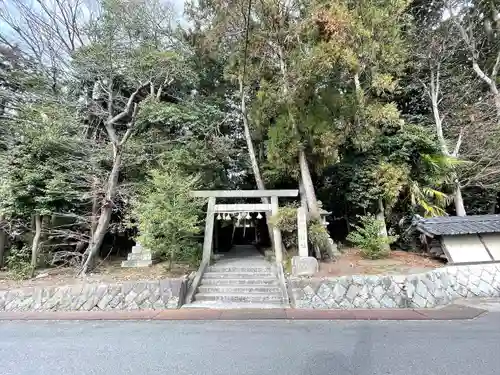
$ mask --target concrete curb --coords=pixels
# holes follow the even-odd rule
[[[186,321],[199,320],[213,321],[218,320],[467,320],[476,318],[486,313],[486,310],[460,305],[450,305],[440,309],[363,309],[341,310],[291,309],[240,309],[226,310],[204,309],[160,310],[110,311],[87,312],[83,311],[57,312],[0,312],[0,321],[63,320],[109,320],[122,321],[131,320],[135,321],[154,320],[182,320]]]

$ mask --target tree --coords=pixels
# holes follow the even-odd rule
[[[476,75],[487,85],[493,100],[496,110],[497,123],[500,124],[500,93],[497,86],[497,78],[500,67],[500,46],[499,42],[500,24],[500,15],[498,9],[498,5],[493,1],[474,1],[470,3],[459,1],[453,1],[449,0],[446,4],[446,9],[449,13],[451,20],[458,31],[463,43],[472,68]]]
[[[200,220],[202,203],[190,196],[190,192],[198,186],[200,179],[196,176],[185,175],[177,158],[173,157],[163,162],[159,168],[150,171],[150,177],[141,188],[134,204],[133,217],[138,219],[137,225],[140,234],[138,239],[140,243],[160,256],[169,260],[170,269],[174,260],[183,260],[198,261],[200,254],[200,247],[195,237],[201,232]]]
[[[36,268],[43,231],[47,233],[49,228],[43,228],[44,218],[49,219],[55,215],[63,215],[76,216],[77,207],[86,205],[88,201],[88,181],[91,174],[91,154],[86,141],[79,136],[78,119],[74,118],[70,111],[56,102],[44,101],[25,105],[17,115],[3,123],[9,136],[3,139],[0,156],[2,161],[0,171],[1,189],[0,213],[5,220],[16,223],[16,231],[23,232],[29,227],[33,235],[31,246],[32,250],[31,265],[33,273]],[[60,233],[54,233],[54,238],[59,237]]]
[[[112,216],[120,172],[122,166],[123,150],[130,137],[137,131],[136,119],[140,109],[140,103],[149,97],[161,100],[167,89],[171,88],[175,80],[181,84],[186,77],[186,67],[182,56],[176,52],[169,49],[172,43],[172,35],[168,33],[170,26],[167,18],[164,23],[151,25],[150,20],[153,15],[147,11],[155,8],[144,6],[137,8],[136,4],[108,1],[104,5],[101,19],[91,25],[90,45],[79,50],[75,57],[75,68],[86,81],[93,82],[103,94],[97,95],[93,90],[93,103],[91,107],[92,115],[101,120],[112,148],[112,168],[108,176],[105,196],[101,205],[99,220],[87,252],[87,257],[82,270],[84,274],[90,267],[101,246]],[[168,12],[167,8],[161,8],[162,12]]]
[[[463,48],[463,44],[454,18],[443,19],[442,15],[447,11],[447,3],[432,4],[423,2],[413,8],[417,15],[417,22],[412,34],[416,59],[412,63],[406,90],[410,97],[406,105],[410,116],[426,122],[431,119],[441,146],[443,154],[455,162],[450,171],[450,189],[454,197],[456,215],[466,215],[465,206],[472,204],[469,191],[480,189],[494,193],[499,170],[496,162],[498,158],[498,149],[496,142],[498,129],[496,111],[490,96],[484,89],[484,84],[473,70],[469,69],[468,50]],[[463,192],[468,196],[469,201],[464,203]],[[421,110],[423,102],[429,110]],[[420,96],[426,101],[421,102]]]
[[[211,52],[217,51],[219,60],[225,65],[224,70],[226,78],[231,82],[237,82],[237,88],[230,87],[228,95],[231,99],[237,89],[239,106],[239,121],[243,126],[243,131],[251,167],[257,188],[264,191],[266,187],[261,172],[257,155],[255,150],[247,104],[249,94],[247,88],[247,73],[250,65],[247,60],[251,58],[249,54],[249,47],[252,30],[251,11],[252,6],[251,1],[244,1],[228,3],[224,2],[210,2],[198,4],[189,4],[188,13],[195,22],[195,30],[190,32],[202,35],[202,48]],[[201,32],[202,24],[208,24],[208,29]],[[263,204],[269,204],[268,198],[261,198]],[[272,238],[272,229],[268,223],[269,232]],[[207,8],[211,10],[207,15]],[[222,18],[221,12],[225,14]]]

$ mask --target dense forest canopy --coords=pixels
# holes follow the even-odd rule
[[[78,266],[83,274],[94,266],[96,258],[112,246],[129,248],[136,237],[169,259],[197,258],[203,206],[189,197],[190,189],[245,189],[300,188],[321,252],[334,256],[336,251],[328,236],[342,242],[355,226],[382,223],[378,232],[386,248],[398,234],[400,243],[414,216],[485,214],[497,212],[500,171],[500,100],[498,72],[500,68],[500,4],[495,0],[376,0],[191,0],[184,3],[184,14],[179,18],[172,4],[163,0],[4,0],[0,8],[0,269],[7,259],[28,264],[31,272],[42,262],[66,262]],[[331,212],[327,233],[319,223],[321,208]]]

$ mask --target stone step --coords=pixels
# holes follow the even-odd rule
[[[277,279],[271,272],[216,272],[205,272],[203,276],[204,279],[228,279],[226,278],[235,279]]]
[[[207,268],[207,272],[232,272],[253,273],[272,273],[272,270],[270,266],[229,266],[215,265]]]
[[[129,253],[127,258],[129,261],[138,260],[152,260],[152,254],[150,253]]]
[[[240,278],[206,278],[204,277],[201,282],[201,285],[246,285],[250,286],[255,285],[267,285],[265,286],[274,285],[278,285],[278,281],[275,277],[263,278],[248,279]]]
[[[131,252],[135,254],[139,254],[146,251],[149,251],[145,249],[140,246],[133,246]]]
[[[122,261],[121,267],[128,268],[126,267],[130,268],[147,267],[152,266],[152,260],[125,260],[127,261]]]
[[[245,294],[231,293],[197,293],[195,296],[195,301],[213,301],[236,302],[247,302],[251,303],[256,302],[260,302],[272,304],[277,303],[281,304],[283,301],[281,294],[249,293]]]
[[[277,286],[273,286],[258,284],[249,286],[227,285],[222,286],[212,285],[201,285],[198,289],[198,293],[215,293],[219,294],[224,293],[236,294],[259,293],[274,294],[272,293],[281,294],[281,289]]]
[[[291,307],[287,304],[273,303],[261,303],[255,302],[251,303],[247,302],[235,302],[213,301],[195,301],[188,304],[182,306],[183,309],[235,309],[275,309],[279,308],[281,309]]]

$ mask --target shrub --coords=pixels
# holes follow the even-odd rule
[[[277,227],[282,233],[282,239],[285,247],[288,249],[297,248],[297,204],[290,204],[279,208],[278,213],[274,215],[269,218],[269,222],[273,227]]]
[[[329,246],[330,236],[327,230],[324,225],[316,221],[310,221],[308,224],[308,239],[312,246],[316,246],[320,249],[325,249]]]
[[[364,216],[360,216],[360,225],[355,225],[356,229],[347,236],[347,240],[351,242],[354,245],[360,248],[362,256],[369,259],[380,259],[388,256],[390,252],[390,248],[389,245],[397,239],[393,236],[382,236],[381,232],[385,224],[380,220],[371,215]]]
[[[195,237],[201,232],[199,219],[203,202],[190,196],[190,191],[196,188],[198,180],[196,176],[188,175],[175,165],[170,163],[150,172],[150,177],[142,188],[136,200],[133,204],[133,214],[138,223],[139,235],[138,240],[143,246],[149,249],[162,259],[170,260],[170,267],[173,261],[187,261],[194,265],[198,264],[201,257],[201,246]]]
[[[295,204],[291,204],[280,208],[277,214],[272,216],[269,220],[271,225],[281,229],[283,242],[287,249],[296,248],[298,239],[297,226],[297,210],[298,206]],[[325,227],[320,223],[313,220],[308,220],[308,243],[314,247],[318,246],[321,250],[329,246],[329,241],[330,237]]]
[[[17,280],[25,280],[31,278],[33,274],[33,269],[31,265],[31,250],[26,246],[20,249],[12,248],[9,251],[9,255],[6,260],[7,268],[11,277]]]

